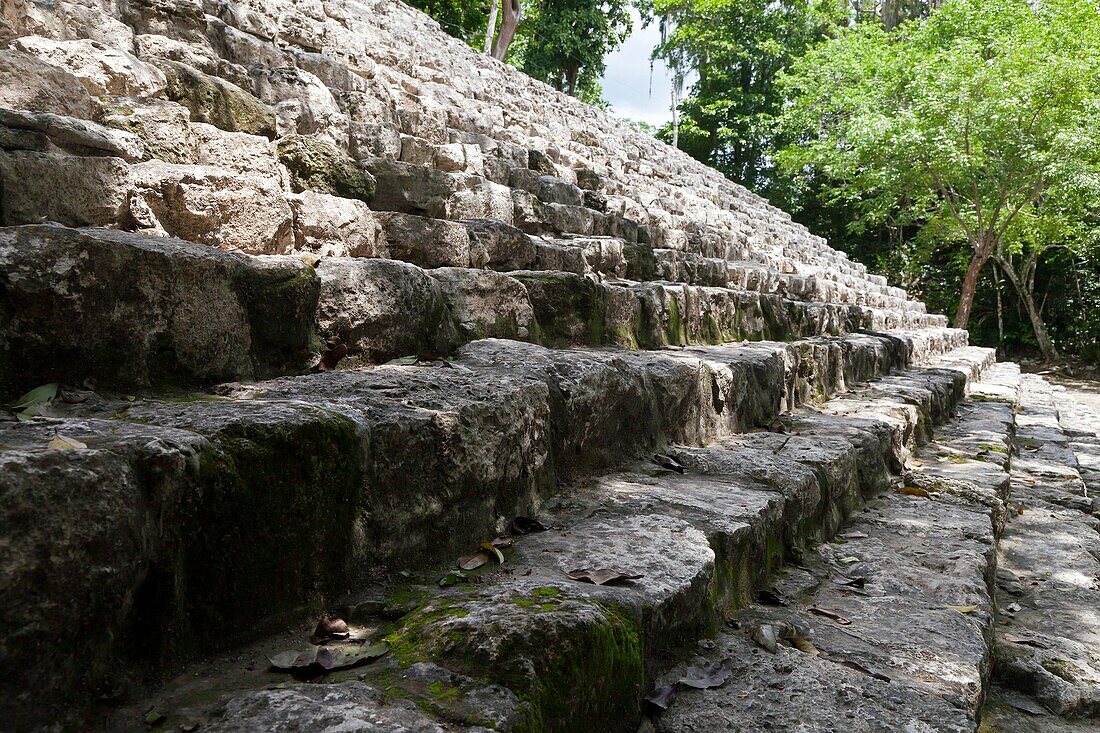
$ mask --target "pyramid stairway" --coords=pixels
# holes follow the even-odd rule
[[[977,730],[1029,730],[1035,716],[1087,731],[1100,664],[1076,630],[1053,655],[996,633],[1005,620],[1050,637],[1049,615],[999,609],[998,542],[1015,565],[1020,609],[1036,594],[1018,578],[1051,566],[1076,568],[1040,605],[1072,615],[1092,601],[1090,554],[1070,543],[1033,558],[1012,547],[1035,548],[1030,513],[1019,514],[1013,455],[1047,441],[1060,447],[1022,478],[1036,502],[1054,502],[1081,544],[1095,543],[1088,423],[1040,382],[992,359],[992,353],[762,200],[683,154],[468,48],[397,0],[144,3],[12,0],[0,9],[0,390],[7,402],[49,383],[0,419],[1,713],[10,730],[422,731]],[[304,648],[319,613],[335,613],[384,655],[344,669],[293,676],[270,669],[270,656]],[[709,663],[724,684],[698,692],[678,679]],[[600,585],[569,575],[584,568],[635,576]],[[666,712],[643,699],[664,685],[682,692]],[[1018,443],[1031,409],[1047,433]]]

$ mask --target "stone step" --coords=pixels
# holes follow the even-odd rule
[[[468,266],[439,266],[447,262],[473,263],[471,252],[481,252],[480,263],[501,265],[527,258],[512,244],[501,240],[508,232],[482,223],[460,224],[399,214],[382,216],[388,236],[400,230],[409,241],[428,235],[438,242],[453,236],[446,248],[456,256],[429,261],[389,241],[388,252],[432,266],[428,270],[400,260],[377,257],[323,257],[309,267],[295,257],[249,256],[176,240],[101,229],[75,229],[41,225],[0,229],[0,263],[10,282],[3,294],[5,355],[0,392],[13,397],[46,381],[80,384],[90,377],[104,387],[131,390],[176,388],[305,372],[320,352],[338,343],[348,347],[349,365],[428,353],[445,355],[469,341],[487,337],[515,339],[556,346],[613,345],[631,348],[836,335],[864,329],[904,329],[943,325],[943,318],[910,311],[888,311],[854,305],[797,301],[759,292],[655,282],[610,281],[602,283],[574,273],[518,270],[505,273]],[[585,262],[614,261],[619,252],[608,239],[584,240],[575,247]],[[536,264],[546,253],[534,246]]]
[[[896,730],[975,731],[990,672],[996,538],[1007,514],[1008,462],[1014,403],[999,398],[1015,389],[1019,374],[999,366],[987,369],[983,378],[999,388],[985,393],[985,384],[975,385],[982,401],[963,403],[958,417],[908,464],[902,484],[870,500],[834,539],[802,554],[798,565],[779,572],[765,600],[728,615],[714,642],[657,680],[674,684],[688,666],[713,663],[732,669],[731,680],[718,690],[683,689],[673,705],[653,722],[658,731],[740,730],[871,731]],[[926,390],[929,382],[896,380],[873,388],[915,406],[934,396],[914,400],[914,390]],[[973,441],[979,439],[990,443],[983,458],[973,459]],[[857,410],[857,424],[864,428],[880,420]],[[937,414],[918,407],[928,422]],[[953,410],[949,399],[940,409]],[[796,417],[793,434],[801,435]]]
[[[1024,374],[1016,425],[1011,490],[1017,513],[1010,514],[1000,548],[998,574],[998,631],[996,641],[995,675],[1001,689],[997,716],[1004,730],[1028,730],[1019,720],[1033,719],[1043,730],[1073,729],[1075,720],[1100,721],[1100,523],[1095,513],[1095,498],[1087,489],[1078,470],[1071,437],[1064,432],[1060,420],[1065,403],[1040,376]],[[1067,409],[1067,423],[1074,418]]]
[[[499,730],[636,730],[639,700],[669,658],[718,628],[731,611],[751,601],[764,579],[788,558],[808,555],[813,544],[828,538],[865,497],[890,480],[889,465],[898,466],[918,433],[915,424],[896,426],[883,422],[868,430],[861,422],[819,411],[805,416],[845,428],[837,434],[800,432],[801,408],[785,420],[784,432],[718,433],[719,438],[666,448],[686,469],[682,475],[645,461],[579,482],[547,503],[538,516],[551,530],[517,539],[504,565],[442,589],[436,581],[445,570],[427,574],[390,588],[381,600],[350,598],[345,614],[370,625],[359,613],[381,607],[384,616],[398,617],[381,630],[391,647],[391,659],[357,673],[358,681],[382,691],[371,706],[340,703],[348,696],[369,694],[355,685],[332,677],[332,706],[314,693],[254,690],[209,705],[223,680],[188,688],[172,685],[152,703],[185,721],[200,720],[206,730],[260,730],[277,713],[288,724],[334,731],[317,721],[323,710],[341,720],[374,714],[380,700],[413,699],[442,723],[490,726]],[[971,352],[904,372],[895,383],[870,387],[890,394],[929,423],[949,417],[955,400],[962,399],[970,375],[984,366],[989,352]],[[598,586],[573,582],[565,574],[579,567],[606,567],[642,576],[629,584]],[[258,672],[249,684],[258,688],[269,676]]]
[[[222,387],[217,394],[131,400],[72,390],[49,406],[53,417],[0,423],[0,469],[18,501],[4,505],[3,532],[12,551],[5,583],[8,649],[19,672],[6,678],[10,696],[45,690],[109,695],[129,681],[112,674],[118,659],[129,658],[136,672],[150,660],[185,658],[285,622],[373,573],[430,565],[495,535],[499,518],[537,512],[563,485],[670,442],[703,446],[717,436],[767,426],[782,412],[965,344],[965,332],[943,330],[660,351],[557,351],[517,342],[484,340],[467,345],[452,361],[323,373]],[[60,667],[34,643],[13,640],[39,640],[84,650]],[[58,435],[76,443],[73,451],[50,446]]]

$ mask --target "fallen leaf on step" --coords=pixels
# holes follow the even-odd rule
[[[837,559],[837,562],[842,565],[851,565],[860,562],[859,558],[855,556],[842,556]]]
[[[511,523],[511,530],[512,534],[522,536],[544,531],[549,529],[538,520],[523,516],[516,516]]]
[[[331,669],[342,669],[352,667],[378,659],[389,653],[391,647],[385,642],[378,642],[373,644],[355,645],[346,645],[333,652],[333,664]]]
[[[841,665],[855,670],[879,680],[886,682],[891,682],[891,678],[883,674],[875,672],[864,666],[856,662],[849,660],[846,660],[839,662]]]
[[[320,644],[332,639],[347,639],[350,635],[350,630],[347,624],[342,619],[326,616],[321,617],[317,624],[313,633],[310,638],[310,642],[314,644]]]
[[[307,670],[314,667],[320,670],[328,670],[333,667],[334,659],[332,651],[326,647],[320,646],[304,651],[287,651],[269,658],[272,667],[281,671]]]
[[[821,653],[811,642],[792,628],[787,630],[784,637],[794,648],[804,653],[812,655],[817,655]]]
[[[335,370],[338,364],[348,353],[348,348],[346,344],[339,344],[321,356],[316,368],[317,371],[323,372]]]
[[[779,593],[772,589],[763,589],[757,592],[756,601],[762,605],[787,607],[789,604]]]
[[[87,449],[88,445],[78,440],[59,434],[48,442],[48,449],[53,450],[76,450]]]
[[[481,567],[488,563],[490,558],[485,552],[478,552],[459,559],[457,565],[461,570],[470,571]]]
[[[837,536],[843,539],[850,540],[861,539],[865,539],[869,537],[868,533],[863,532],[855,531],[840,533]]]
[[[661,685],[653,689],[644,699],[645,704],[652,707],[655,712],[661,712],[668,709],[675,700],[678,694],[678,685]]]
[[[978,610],[980,606],[976,605],[945,605],[944,608],[956,610],[960,613],[964,614],[968,614]]]
[[[57,395],[58,387],[57,383],[47,383],[36,388],[23,395],[14,403],[10,405],[17,413],[19,420],[25,420],[37,416],[49,416],[49,406]]]
[[[492,542],[484,542],[479,546],[487,551],[497,560],[498,564],[504,565],[505,561],[505,557],[499,548]]]
[[[150,727],[155,727],[160,725],[167,720],[167,716],[156,709],[149,710],[143,718],[144,723]]]
[[[896,492],[900,494],[920,497],[925,498],[930,498],[930,495],[928,491],[917,487],[906,486],[897,489]]]
[[[688,667],[685,671],[685,675],[678,680],[680,684],[697,689],[713,689],[721,686],[732,677],[732,660],[727,659],[717,662],[713,662],[705,665]]]
[[[778,649],[777,637],[775,627],[769,624],[766,624],[755,627],[751,633],[751,639],[766,650],[774,654]]]
[[[636,580],[644,577],[639,574],[630,574],[607,568],[600,569],[578,569],[566,573],[571,579],[592,583],[598,585],[606,585],[628,580]]]
[[[811,613],[827,618],[841,625],[850,625],[851,621],[843,616],[835,612],[813,606],[806,609]]]
[[[490,543],[494,548],[501,549],[506,549],[514,546],[514,541],[512,538],[498,537],[490,541]]]
[[[854,578],[838,574],[831,577],[833,583],[843,586],[861,589],[865,587],[868,579],[861,577],[856,577]]]
[[[681,474],[685,473],[684,466],[677,460],[670,456],[662,454],[654,454],[652,460],[657,465],[662,468],[676,472]]]

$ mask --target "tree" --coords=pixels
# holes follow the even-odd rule
[[[678,147],[753,190],[766,195],[772,191],[774,165],[775,120],[785,101],[776,81],[780,72],[837,24],[838,18],[825,12],[824,7],[837,8],[833,2],[818,4],[813,0],[654,0],[652,10],[666,28],[665,39],[654,53],[680,74],[693,69],[699,77],[679,109]]]
[[[537,0],[532,8],[531,21],[522,32],[526,35],[521,67],[525,72],[572,96],[579,96],[591,102],[598,102],[600,98],[599,80],[605,69],[605,57],[620,45],[633,29],[629,9],[631,0]]]
[[[850,206],[857,226],[880,226],[893,217],[942,240],[963,240],[970,251],[954,325],[967,326],[983,267],[995,253],[1008,264],[1007,253],[1042,239],[1024,233],[1050,231],[1051,215],[1063,222],[1083,220],[1089,202],[1086,193],[1100,170],[1094,148],[1100,64],[1100,11],[1088,0],[1054,0],[1033,7],[1024,0],[950,0],[923,21],[903,24],[890,33],[878,25],[864,24],[839,35],[799,59],[784,82],[791,101],[783,113],[784,127],[796,142],[780,152],[779,159],[789,173],[827,178],[824,190],[829,202]],[[1027,291],[1027,273],[1015,272],[1016,279]],[[1010,268],[1001,266],[1015,286]]]

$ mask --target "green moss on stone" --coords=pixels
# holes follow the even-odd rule
[[[281,139],[277,144],[277,150],[280,160],[290,172],[292,189],[296,192],[307,190],[370,202],[375,194],[375,180],[369,172],[362,168],[345,153],[329,143],[319,139],[296,135],[292,135]]]

